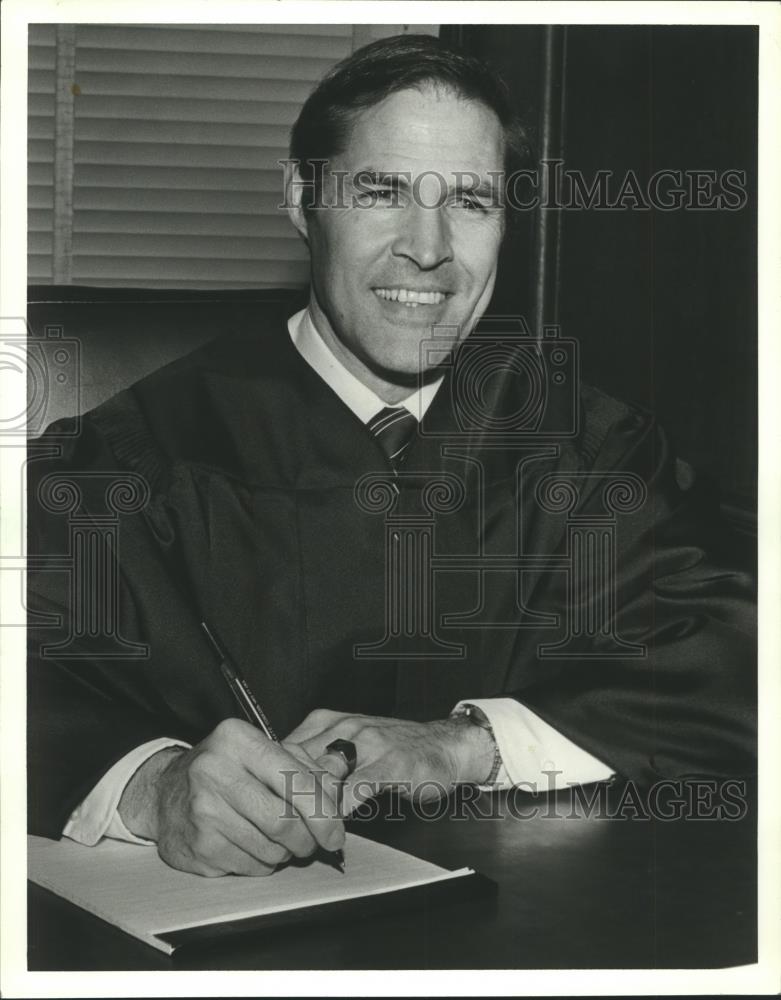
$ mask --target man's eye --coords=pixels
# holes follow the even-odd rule
[[[486,208],[478,198],[474,196],[466,194],[461,194],[455,200],[455,207],[469,211],[485,212]]]
[[[358,192],[357,197],[359,203],[365,206],[372,206],[376,205],[384,207],[395,206],[400,204],[399,190],[387,186],[386,188],[376,188],[364,189]]]

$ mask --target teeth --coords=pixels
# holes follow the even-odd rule
[[[441,303],[445,298],[445,294],[437,291],[417,291],[409,289],[396,289],[376,288],[374,290],[377,295],[382,298],[389,301],[398,301],[411,307],[415,307],[419,304],[434,305]]]

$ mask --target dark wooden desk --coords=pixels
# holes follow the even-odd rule
[[[742,820],[658,820],[596,818],[565,793],[551,798],[515,795],[513,815],[507,796],[497,797],[505,815],[501,818],[477,818],[477,807],[489,812],[488,796],[460,808],[464,818],[422,820],[402,805],[403,818],[354,823],[351,829],[450,868],[470,865],[498,882],[496,896],[354,922],[337,928],[305,927],[239,939],[198,953],[168,958],[33,885],[29,890],[29,967],[33,970],[140,969],[605,968],[710,968],[756,962],[756,829],[754,805]],[[535,818],[518,818],[518,805],[526,812],[538,808]],[[614,806],[621,789],[610,789],[609,802]]]

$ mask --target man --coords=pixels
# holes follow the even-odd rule
[[[491,431],[528,405],[535,388],[514,361],[459,381],[458,359],[484,358],[476,324],[489,306],[505,224],[500,185],[524,144],[503,89],[486,68],[429,38],[412,36],[373,43],[338,66],[309,98],[293,131],[288,191],[291,219],[311,250],[312,286],[308,309],[244,337],[219,341],[144,380],[91,413],[63,461],[36,462],[30,492],[51,514],[31,508],[31,554],[67,551],[66,527],[50,497],[74,473],[83,477],[80,515],[94,511],[100,476],[130,473],[149,490],[142,512],[122,518],[117,620],[123,640],[148,646],[148,657],[110,659],[87,633],[75,657],[60,657],[50,635],[30,633],[30,810],[32,831],[94,843],[104,835],[153,842],[168,864],[205,875],[270,873],[280,862],[344,844],[343,816],[368,794],[398,784],[411,796],[465,782],[490,785],[541,781],[543,772],[557,771],[559,783],[603,781],[615,773],[642,782],[697,773],[744,773],[753,767],[751,582],[723,561],[714,507],[695,484],[688,489],[661,433],[647,416],[583,387],[575,433],[552,391],[537,436],[510,443]],[[611,488],[625,491],[615,502],[618,577],[612,575],[613,557],[595,563],[605,575],[574,592],[569,513],[598,527]],[[278,730],[290,734],[278,745],[241,719],[198,623],[215,626]],[[57,573],[42,571],[31,583],[33,608],[69,621],[77,603]],[[353,742],[358,765],[341,788],[345,762],[329,749],[337,738]],[[442,568],[433,586],[424,566],[416,538],[430,538]],[[493,419],[464,427],[461,419],[472,394]],[[399,619],[449,625],[440,635],[431,624],[405,635]]]

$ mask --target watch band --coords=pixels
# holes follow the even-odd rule
[[[487,717],[478,707],[470,704],[465,704],[452,714],[456,716],[462,716],[467,718],[471,724],[475,725],[487,731],[493,740],[494,748],[494,757],[491,769],[487,778],[478,784],[483,785],[494,785],[503,762],[496,738],[492,727]]]

